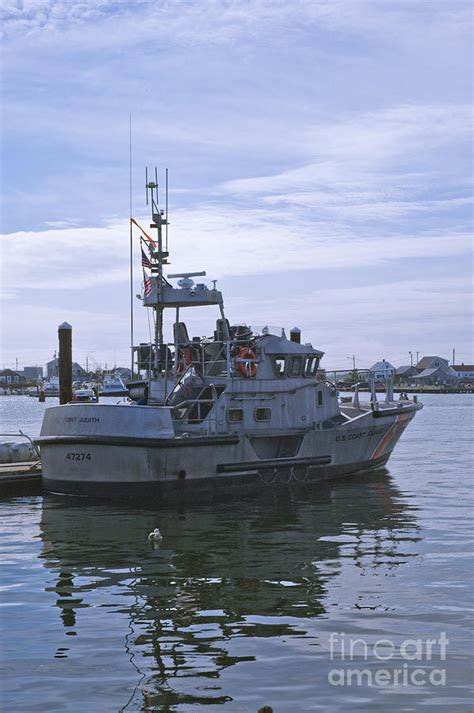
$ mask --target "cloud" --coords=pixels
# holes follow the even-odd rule
[[[342,225],[308,220],[276,209],[243,211],[231,205],[207,206],[198,209],[180,210],[175,213],[170,234],[173,264],[180,270],[192,271],[206,268],[210,277],[242,276],[308,269],[314,270],[385,265],[394,259],[440,257],[470,254],[471,236],[469,231],[452,230],[425,234],[387,234],[377,237],[366,236]],[[96,285],[107,286],[127,283],[129,272],[128,261],[129,251],[128,222],[115,221],[103,227],[56,229],[36,232],[26,231],[5,235],[1,238],[4,289],[24,294],[25,290],[83,290]],[[135,257],[138,261],[139,232],[135,230]]]
[[[380,355],[402,363],[409,348],[445,353],[447,341],[466,353],[465,326],[469,323],[471,279],[467,276],[431,278],[422,267],[431,259],[466,255],[470,248],[470,234],[418,235],[378,239],[356,240],[342,235],[317,232],[311,223],[305,232],[276,219],[272,212],[250,211],[243,217],[237,209],[208,207],[199,211],[179,211],[171,237],[172,264],[168,271],[207,269],[208,279],[219,278],[230,318],[251,323],[301,327],[305,337],[327,353],[326,366],[344,368],[345,351],[356,353],[363,367]],[[113,349],[120,364],[128,361],[127,343],[129,331],[128,230],[126,221],[95,228],[71,228],[13,234],[2,238],[3,286],[14,309],[8,308],[4,297],[4,360],[9,358],[12,342],[24,361],[48,359],[55,343],[56,325],[66,319],[74,325],[75,354],[81,361],[93,353],[98,361],[111,361]],[[185,317],[192,334],[210,334],[216,315],[207,310],[189,310]],[[135,332],[137,341],[147,340],[146,312],[137,301],[135,307]],[[419,259],[420,278],[405,279],[403,264],[409,259]],[[365,285],[358,278],[372,273],[377,272],[380,278]],[[135,292],[139,292],[140,270],[135,262]],[[289,230],[296,230],[297,239],[289,241]],[[135,256],[138,260],[138,238],[136,234]]]
[[[290,4],[281,0],[258,0],[224,3],[219,0],[165,3],[154,3],[147,0],[135,0],[133,4],[111,0],[96,0],[86,3],[81,0],[3,0],[1,16],[5,35],[11,37],[27,34],[33,39],[46,35],[48,40],[59,38],[66,42],[81,35],[87,46],[97,42],[106,23],[110,31],[101,38],[103,46],[125,41],[132,43],[172,36],[182,44],[226,43],[255,37],[259,33],[272,33],[276,26],[284,26],[287,34],[292,36],[308,26],[330,32],[359,34],[377,39],[390,37],[400,40],[412,38],[414,34],[428,36],[470,34],[467,25],[470,15],[470,4],[461,0],[453,0],[448,6],[440,0],[414,6],[412,0],[360,0],[356,3],[349,3],[345,0],[295,0]],[[82,31],[84,25],[90,29],[86,36]]]
[[[313,160],[299,167],[289,169],[277,174],[235,180],[224,183],[222,189],[228,193],[249,194],[253,193],[270,194],[287,193],[293,189],[301,192],[323,188],[327,190],[357,188],[359,192],[371,190],[380,185],[380,180],[388,182],[390,191],[411,188],[414,183],[426,180],[426,173],[409,172],[406,167],[420,167],[419,156],[423,156],[423,166],[426,171],[441,164],[440,149],[470,143],[472,120],[470,104],[445,104],[440,105],[402,105],[375,111],[358,113],[337,122],[320,123],[306,130],[300,138]],[[469,180],[467,173],[463,180]]]
[[[449,357],[448,352],[456,343],[465,354],[469,354],[469,344],[464,338],[464,326],[472,317],[472,303],[465,297],[472,289],[472,280],[468,277],[450,277],[436,280],[422,275],[417,279],[405,279],[398,275],[387,279],[383,285],[348,285],[341,281],[330,288],[314,288],[303,295],[293,295],[289,289],[279,298],[272,294],[272,299],[256,303],[243,297],[233,303],[234,315],[252,315],[256,324],[268,323],[269,317],[288,327],[296,325],[302,329],[303,342],[309,341],[327,353],[323,363],[326,368],[345,369],[348,364],[346,356],[356,354],[360,368],[367,368],[378,358],[386,357],[398,366],[409,361],[408,351],[432,352]]]
[[[46,324],[54,331],[57,317],[73,319],[93,344],[113,345],[106,322],[123,325],[123,342],[127,343],[128,259],[128,121],[133,112],[134,206],[142,207],[141,166],[155,162],[170,168],[172,269],[207,269],[209,277],[225,280],[226,304],[277,322],[279,315],[291,321],[314,303],[304,330],[324,329],[325,348],[333,353],[345,348],[344,315],[370,314],[372,340],[364,326],[363,350],[393,343],[386,314],[400,340],[424,330],[436,341],[436,321],[412,283],[399,287],[406,270],[413,274],[416,265],[428,283],[433,315],[441,301],[439,329],[467,344],[467,322],[444,288],[458,268],[467,271],[471,228],[471,83],[468,68],[472,3],[457,0],[413,4],[412,0],[318,0],[227,2],[221,0],[164,2],[100,0],[3,0],[3,15],[3,195],[2,282],[9,327],[7,344],[25,343],[15,315],[34,314],[38,350]],[[335,283],[331,294],[312,290],[326,279]],[[364,279],[380,288],[357,293],[356,286]],[[390,301],[383,313],[376,310],[382,294]],[[407,293],[419,305],[418,313],[404,297]],[[136,268],[136,292],[142,277]]]

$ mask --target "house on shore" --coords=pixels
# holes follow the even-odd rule
[[[0,383],[7,384],[19,384],[25,382],[26,378],[21,374],[17,372],[10,369],[4,369],[0,371]]]
[[[375,379],[375,381],[385,381],[393,378],[395,374],[396,370],[394,366],[389,362],[384,359],[381,361],[376,363],[370,368],[369,372],[369,376],[371,379]]]
[[[456,372],[457,379],[460,381],[474,381],[474,365],[470,365],[462,363],[463,364],[457,365],[453,364],[451,368]]]
[[[434,386],[447,386],[456,384],[458,380],[456,373],[453,368],[449,366],[448,360],[438,356],[428,356],[422,358],[416,365],[417,374],[412,377],[413,383],[417,385]]]
[[[47,363],[46,366],[47,379],[59,376],[59,361],[58,357],[55,357]],[[87,371],[76,362],[72,362],[72,380],[82,380],[87,377]]]
[[[413,377],[418,374],[416,367],[412,365],[404,365],[397,368],[395,374],[394,378],[394,382],[396,385],[405,386],[411,385],[413,382]]]

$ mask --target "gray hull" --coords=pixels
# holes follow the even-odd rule
[[[393,408],[379,414],[370,410],[353,420],[334,427],[268,432],[231,432],[220,434],[177,437],[167,428],[163,413],[159,408],[76,404],[52,408],[48,411],[38,443],[41,448],[44,487],[50,492],[108,498],[123,497],[152,498],[156,504],[171,497],[205,495],[238,489],[239,493],[248,489],[288,484],[314,483],[378,467],[385,464],[403,431],[415,414],[416,408]]]

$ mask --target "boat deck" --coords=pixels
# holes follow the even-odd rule
[[[374,410],[370,402],[362,402],[359,407],[353,406],[351,402],[347,403],[341,403],[341,412],[348,417],[352,419],[372,411],[373,410],[375,415],[382,415],[384,412],[399,413],[405,410],[412,410],[415,406],[414,402],[403,400],[404,401],[396,400],[398,401],[384,402],[376,402]]]

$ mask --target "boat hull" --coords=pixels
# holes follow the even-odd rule
[[[388,462],[389,454],[372,461],[336,466],[329,466],[311,470],[305,475],[292,475],[287,469],[281,468],[276,475],[267,475],[260,473],[234,474],[221,480],[211,476],[196,479],[167,481],[141,481],[137,482],[114,480],[89,481],[43,477],[43,488],[52,494],[67,495],[108,500],[146,500],[149,504],[158,505],[171,501],[187,499],[194,500],[211,500],[225,494],[244,494],[274,487],[311,485],[381,468]]]
[[[384,466],[403,431],[415,414],[416,408],[381,415],[370,412],[353,422],[327,429],[308,429],[303,432],[276,433],[260,437],[241,432],[223,434],[176,437],[166,426],[165,420],[159,425],[159,411],[152,421],[149,407],[77,405],[56,407],[38,442],[41,448],[44,489],[55,493],[104,498],[152,498],[155,504],[173,497],[205,495],[237,489],[241,492],[251,488],[293,483],[314,483]],[[59,419],[71,428],[58,428]],[[284,441],[287,451],[281,456],[281,445]]]

